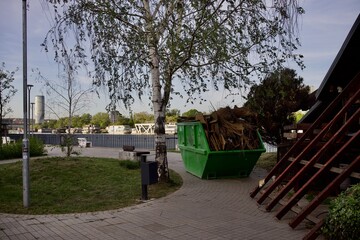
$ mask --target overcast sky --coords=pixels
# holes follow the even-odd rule
[[[306,67],[303,71],[290,65],[288,66],[295,68],[299,76],[303,77],[306,84],[317,88],[320,84],[341,47],[350,29],[360,12],[360,0],[306,0],[299,3],[305,8],[305,13],[301,18],[299,22],[301,47],[298,52],[303,54]],[[15,86],[18,90],[18,92],[12,101],[12,108],[14,112],[6,117],[22,117],[23,112],[22,101],[22,9],[22,0],[0,0],[0,63],[5,62],[7,70],[13,70],[18,67],[19,69],[15,76]],[[34,84],[34,88],[31,91],[31,102],[34,102],[34,95],[46,95],[41,85],[35,82],[35,78],[31,73],[31,69],[38,68],[42,71],[44,75],[50,78],[57,72],[58,66],[54,63],[52,54],[46,54],[40,46],[50,26],[49,20],[44,13],[40,4],[43,0],[28,0],[29,4],[28,18],[28,84]],[[209,102],[201,105],[186,105],[185,100],[177,99],[172,102],[171,108],[178,108],[182,113],[193,108],[207,112],[212,111],[213,107],[217,108],[235,104],[240,106],[244,103],[240,96],[225,99],[225,93],[221,92],[216,93],[212,92],[207,95]],[[86,112],[93,114],[100,112],[105,112],[105,107],[108,102],[105,92],[100,98],[94,97],[94,103]],[[143,102],[139,101],[132,107],[133,112],[138,112],[142,111],[151,112],[148,102],[144,100]],[[128,115],[128,110],[119,107],[120,112],[125,115]],[[86,81],[86,76],[79,76],[79,79]],[[46,119],[50,116],[45,115]]]

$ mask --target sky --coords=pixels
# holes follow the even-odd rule
[[[299,20],[299,35],[301,46],[298,51],[304,56],[305,69],[301,70],[290,62],[288,67],[294,68],[299,76],[303,77],[305,84],[313,87],[318,88],[335,58],[352,26],[360,12],[360,0],[301,0],[300,5],[305,9],[305,13]],[[0,63],[5,62],[7,70],[11,71],[17,69],[14,85],[18,91],[12,100],[10,106],[14,112],[5,117],[23,117],[23,101],[22,38],[22,0],[0,0]],[[58,66],[53,62],[53,53],[46,53],[40,45],[51,25],[48,16],[40,5],[43,0],[28,0],[29,6],[27,14],[27,34],[28,84],[35,85],[31,90],[31,103],[36,95],[45,95],[45,102],[47,98],[43,85],[35,80],[36,76],[30,70],[38,68],[46,78],[53,78],[57,76]],[[224,91],[210,91],[202,96],[209,100],[202,104],[187,104],[184,99],[176,98],[172,101],[170,109],[178,109],[182,113],[194,108],[204,112],[210,112],[216,108],[236,105],[241,107],[245,100],[240,96],[228,97]],[[105,107],[109,102],[105,89],[100,91],[100,98],[94,96],[94,102],[82,113],[89,113],[93,115],[99,112],[106,112]],[[153,112],[145,96],[142,101],[138,100],[131,107],[133,112]],[[120,105],[118,109],[125,116],[129,116],[129,111]],[[79,80],[85,84],[89,84],[89,80],[84,76],[79,76]],[[45,114],[45,118],[52,118],[48,111]]]

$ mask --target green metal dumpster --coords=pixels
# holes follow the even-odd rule
[[[205,179],[229,177],[245,177],[249,176],[261,154],[266,151],[259,133],[258,134],[260,145],[258,149],[250,150],[210,151],[204,128],[200,122],[182,122],[177,124],[178,130],[178,144],[186,171],[200,178]]]

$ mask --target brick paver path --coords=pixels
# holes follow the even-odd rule
[[[264,177],[265,172],[260,169],[255,169],[249,178],[239,179],[202,180],[185,172],[179,153],[168,153],[169,167],[177,171],[183,177],[184,183],[180,190],[161,199],[153,200],[134,206],[122,209],[101,212],[57,215],[24,215],[0,214],[0,240],[13,239],[97,239],[101,240],[114,239],[223,239],[285,240],[294,239],[302,239],[308,230],[301,227],[294,230],[287,225],[288,219],[279,221],[274,218],[274,213],[269,213],[259,208],[255,201],[249,197],[249,193],[259,179]],[[94,156],[112,157],[117,158],[119,150],[106,148],[89,148],[81,150],[83,155]],[[56,149],[49,151],[49,155],[56,155],[60,152]]]

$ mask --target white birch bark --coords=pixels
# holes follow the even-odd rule
[[[160,80],[159,56],[157,50],[158,36],[152,26],[152,16],[148,0],[144,0],[144,6],[146,11],[145,15],[147,22],[146,31],[147,35],[147,39],[149,50],[150,73],[151,77],[152,93],[152,99],[154,115],[155,123],[155,146],[156,154],[155,159],[158,163],[158,167],[159,179],[162,181],[166,181],[168,178],[168,172],[166,158],[166,154],[165,127],[165,116],[166,104],[164,104],[162,94],[162,88]]]

